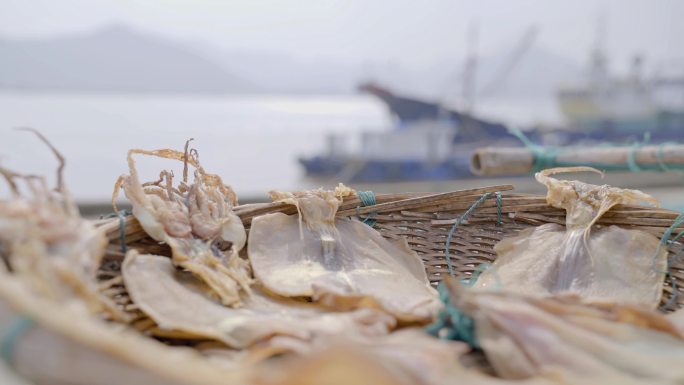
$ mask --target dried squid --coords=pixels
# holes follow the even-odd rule
[[[304,365],[296,365],[286,373],[285,378],[273,383],[281,385],[322,384],[341,384],[444,385],[455,384],[481,385],[550,385],[556,382],[541,378],[513,381],[496,378],[463,365],[460,360],[470,349],[463,343],[455,341],[443,341],[427,335],[422,330],[406,329],[385,336],[370,338],[363,340],[329,341],[328,345],[304,357]]]
[[[140,309],[156,322],[160,328],[185,332],[195,336],[214,339],[234,348],[246,348],[275,336],[287,336],[300,340],[309,340],[318,335],[349,333],[368,335],[386,334],[395,324],[393,317],[372,309],[361,309],[353,312],[327,313],[309,303],[272,296],[255,285],[252,296],[245,300],[243,307],[235,309],[223,306],[208,298],[202,285],[193,277],[182,277],[168,258],[151,255],[140,255],[134,249],[127,254],[122,270],[125,284],[132,299]]]
[[[684,334],[684,310],[680,309],[672,313],[668,314],[668,318],[672,323],[678,327],[680,331]]]
[[[440,307],[436,292],[429,284],[422,261],[404,242],[391,242],[383,238],[377,231],[355,219],[336,219],[335,215],[341,201],[340,197],[354,192],[342,186],[335,191],[315,190],[293,193],[271,192],[272,198],[276,201],[297,205],[299,217],[276,213],[256,217],[252,222],[248,241],[248,255],[256,278],[269,290],[280,295],[292,297],[312,297],[314,301],[337,309],[368,307],[382,308],[402,321],[429,321]]]
[[[103,232],[99,231],[89,222],[81,217],[63,181],[62,173],[65,163],[64,158],[38,131],[27,129],[33,132],[48,145],[60,162],[57,178],[57,188],[52,191],[43,177],[18,174],[0,167],[0,173],[8,183],[12,194],[10,199],[0,200],[0,254],[5,264],[4,268],[27,283],[29,287],[47,298],[79,306],[84,303],[91,312],[105,311],[112,318],[126,318],[109,299],[100,294],[96,280],[96,273],[104,253],[106,238]],[[31,194],[25,194],[20,191],[22,181],[28,188]]]
[[[121,187],[133,206],[133,214],[147,234],[156,241],[168,243],[172,250],[172,259],[174,264],[193,273],[207,284],[224,305],[239,306],[244,296],[249,296],[251,283],[249,263],[238,255],[246,241],[246,233],[242,222],[232,209],[238,200],[232,189],[224,184],[219,176],[207,173],[200,165],[196,151],[189,150],[186,142],[185,153],[168,149],[151,151],[143,150],[129,150],[128,157],[129,175],[121,176],[115,186],[113,203]],[[177,187],[173,183],[173,173],[164,170],[157,182],[141,183],[133,159],[136,154],[179,160],[184,162],[183,179]],[[188,183],[188,164],[194,167],[194,182]]]
[[[514,379],[542,376],[573,384],[599,383],[604,384],[684,384],[684,336],[664,315],[640,306],[603,303],[586,304],[576,295],[566,295],[542,298],[525,296],[508,292],[480,292],[461,288],[452,280],[448,285],[451,302],[464,313],[474,318],[476,335],[480,345],[499,376]]]
[[[548,187],[547,202],[552,206],[566,210],[566,227],[551,223],[523,231],[517,236],[503,240],[494,247],[498,256],[491,269],[482,274],[474,287],[482,289],[501,289],[536,295],[547,295],[557,293],[574,293],[586,298],[641,304],[655,308],[660,301],[666,265],[667,251],[658,247],[659,241],[655,236],[639,230],[625,229],[615,226],[591,228],[598,219],[612,207],[618,204],[658,203],[655,199],[639,191],[615,188],[605,185],[597,186],[577,181],[557,180],[549,176],[561,172],[598,171],[587,166],[546,170],[536,174],[536,179]]]

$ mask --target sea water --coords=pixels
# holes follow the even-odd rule
[[[107,201],[111,195],[113,184],[119,175],[127,172],[126,151],[132,148],[152,149],[167,148],[182,149],[187,138],[195,138],[192,146],[199,151],[201,163],[207,171],[218,174],[242,196],[264,196],[271,189],[296,189],[303,185],[303,170],[296,158],[325,151],[326,136],[332,133],[347,134],[352,140],[360,130],[385,130],[391,125],[390,116],[379,101],[367,96],[211,96],[45,94],[6,92],[0,94],[0,165],[20,172],[47,174],[53,179],[56,162],[47,149],[32,135],[14,130],[15,127],[27,126],[39,129],[67,158],[66,180],[71,191],[79,201],[94,202]],[[138,156],[137,161],[145,180],[156,179],[158,170],[181,165]]]
[[[141,95],[14,92],[0,91],[0,165],[20,172],[47,175],[52,182],[57,163],[49,151],[32,135],[14,130],[15,127],[27,126],[40,129],[67,158],[66,183],[79,202],[104,202],[109,200],[115,180],[121,173],[127,173],[126,152],[132,148],[152,149],[167,148],[182,149],[187,138],[195,138],[192,146],[199,151],[201,163],[208,172],[219,174],[242,197],[267,199],[266,193],[272,189],[290,190],[313,186],[306,179],[297,158],[325,152],[329,134],[340,136],[347,140],[334,142],[345,151],[353,151],[359,146],[360,132],[391,129],[392,119],[387,109],[379,100],[367,95]],[[483,104],[478,112],[506,122],[524,124],[556,118],[552,104],[503,102]],[[180,169],[178,162],[165,162],[145,157],[136,157],[143,180],[155,180],[162,168]]]

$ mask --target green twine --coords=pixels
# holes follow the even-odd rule
[[[357,191],[357,195],[361,203],[362,207],[371,206],[376,205],[376,199],[374,193],[371,191]],[[370,212],[365,218],[361,218],[359,211],[360,206],[357,206],[356,209],[357,218],[363,222],[363,223],[368,225],[372,227],[374,226],[376,222],[375,218],[377,214],[376,212]]]
[[[479,349],[480,345],[476,338],[475,325],[473,318],[467,315],[460,309],[453,305],[449,297],[448,290],[442,281],[438,288],[440,301],[444,304],[444,308],[438,313],[435,322],[425,328],[426,332],[441,339],[462,341],[467,343],[474,348]],[[469,279],[463,279],[459,281],[461,285],[468,287],[472,287],[483,272],[493,268],[489,263],[481,263],[475,270]],[[496,281],[496,290],[501,290],[501,282],[498,275],[494,274]]]
[[[35,321],[25,316],[18,316],[13,321],[5,332],[0,345],[0,353],[3,359],[10,367],[14,367],[14,352],[16,344],[21,337],[35,325]]]
[[[501,192],[497,191],[498,192],[495,192],[496,203],[497,211],[497,221],[496,225],[498,226],[502,226],[503,222],[502,221],[502,204],[503,206],[502,196]]]
[[[513,128],[509,128],[509,133],[513,135],[521,141],[533,154],[534,161],[532,167],[532,173],[537,172],[549,168],[557,167],[558,163],[556,160],[558,153],[558,149],[551,147],[543,147],[532,142],[520,129],[511,127]]]
[[[119,219],[119,239],[122,253],[125,254],[127,253],[126,237],[125,230],[125,216],[130,214],[127,214],[126,210],[120,210],[117,215]]]
[[[438,290],[440,299],[444,304],[444,308],[438,313],[436,321],[427,327],[425,331],[432,335],[443,339],[452,340],[458,340],[468,343],[471,347],[479,349],[480,345],[476,339],[474,320],[469,316],[465,314],[451,303],[448,292],[443,282],[439,286]],[[450,276],[454,276],[453,267],[449,251],[452,238],[455,231],[462,223],[470,217],[475,209],[491,196],[491,193],[484,193],[479,199],[472,204],[464,214],[459,217],[450,230],[447,236],[445,251],[445,256]],[[474,285],[481,274],[486,270],[492,268],[490,264],[486,263],[482,263],[475,270],[469,279],[463,279],[459,282],[463,285],[470,287]],[[502,226],[502,196],[500,192],[495,192],[497,211],[497,226]],[[501,281],[495,273],[497,291],[501,288]]]
[[[102,215],[98,218],[101,219],[109,219],[117,217],[119,217],[120,213],[124,213],[122,214],[126,216],[131,215],[132,215],[132,212],[133,211],[124,209],[117,212],[114,212],[106,215]]]
[[[684,213],[680,213],[669,228],[664,233],[653,256],[652,263],[652,270],[656,272],[656,273],[665,274],[670,281],[672,286],[672,295],[663,307],[668,308],[673,305],[678,297],[678,292],[676,280],[671,271],[671,265],[681,252],[681,251],[674,256],[668,258],[666,270],[659,270],[656,266],[656,260],[662,248],[668,243],[672,243],[676,241],[681,237],[684,236],[684,231],[678,233],[672,241],[670,239],[674,230],[684,223]]]
[[[448,291],[444,283],[440,283],[438,290],[440,299],[445,305],[443,309],[438,313],[436,321],[432,324],[426,327],[426,332],[436,337],[443,339],[464,341],[474,348],[481,348],[476,338],[475,327],[475,323],[472,317],[465,314],[450,302]]]
[[[667,145],[676,145],[679,143],[673,142],[664,142],[659,145],[656,154],[656,159],[661,170],[667,172],[673,170],[663,161],[664,155],[664,147]]]
[[[477,201],[473,203],[463,215],[461,215],[451,228],[447,236],[445,250],[445,256],[447,263],[449,274],[454,277],[454,273],[451,259],[449,251],[452,238],[455,231],[461,224],[471,216],[474,210],[478,207],[487,199],[491,196],[491,193],[484,193]],[[498,224],[501,220],[501,216],[499,213],[499,219]],[[497,202],[499,200],[497,197]]]
[[[684,248],[668,259],[668,277],[670,280],[673,294],[672,295],[665,304],[664,307],[666,309],[672,307],[678,297],[678,288],[676,280],[672,274],[670,270],[670,266],[681,256],[684,251]],[[677,239],[684,234],[684,231],[682,231],[674,238]]]
[[[627,157],[627,164],[629,171],[634,172],[640,172],[644,169],[638,164],[636,159],[637,151],[643,146],[650,142],[650,132],[644,133],[644,137],[643,141],[639,142],[638,141],[633,143]],[[660,158],[659,160],[659,164],[664,164]]]
[[[132,215],[132,211],[123,209],[117,212],[106,215],[100,216],[100,219],[108,219],[116,217],[120,218],[119,219],[119,239],[122,253],[126,254],[127,250],[125,230],[125,217],[131,215]]]
[[[627,164],[629,171],[634,172],[640,172],[643,170],[642,169],[638,164],[636,160],[636,154],[641,145],[639,142],[634,142],[636,143],[633,143],[627,157]]]

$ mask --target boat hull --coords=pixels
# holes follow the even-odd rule
[[[414,181],[430,181],[451,180],[474,177],[469,168],[470,157],[453,158],[437,162],[427,162],[420,160],[378,160],[344,159],[329,158],[317,156],[317,157],[298,159],[304,167],[308,177],[323,179],[333,179],[343,181],[347,183],[372,183]]]

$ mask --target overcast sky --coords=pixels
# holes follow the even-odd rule
[[[112,23],[124,23],[139,29],[192,41],[203,41],[229,49],[242,49],[284,53],[299,57],[323,56],[360,63],[371,61],[389,62],[409,66],[423,66],[446,60],[462,60],[465,50],[465,36],[469,23],[476,22],[480,28],[479,51],[484,54],[512,47],[530,26],[535,25],[540,29],[537,43],[558,53],[584,63],[596,34],[596,20],[602,11],[606,16],[606,48],[613,62],[621,69],[634,52],[644,52],[651,62],[675,58],[684,59],[684,24],[681,20],[684,15],[684,0],[483,0],[471,1],[401,0],[96,0],[0,0],[0,34],[14,38],[32,38],[87,31]]]

